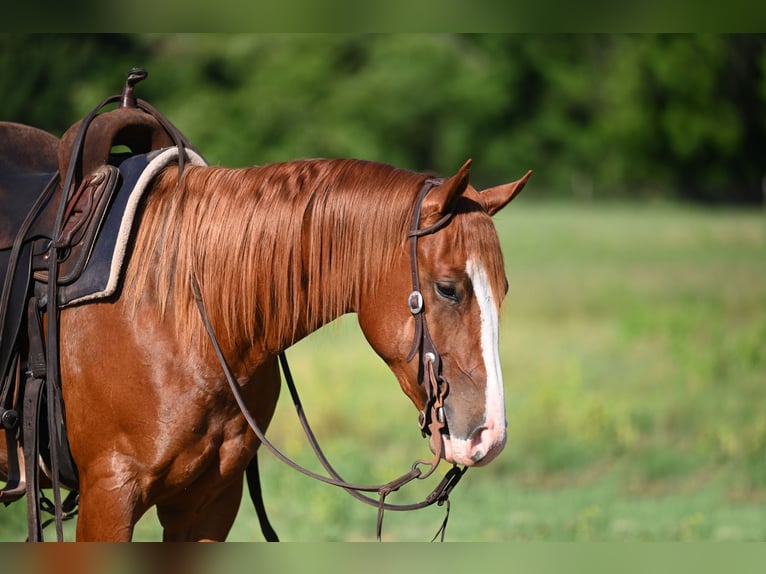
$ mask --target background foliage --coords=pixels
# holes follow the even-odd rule
[[[420,170],[455,171],[469,153],[477,158],[476,177],[487,182],[506,180],[529,167],[537,172],[538,194],[585,197],[654,196],[733,202],[762,202],[766,145],[766,35],[529,35],[519,34],[267,35],[0,35],[0,107],[4,118],[28,123],[60,133],[106,95],[119,91],[125,71],[135,65],[149,68],[150,76],[138,93],[166,113],[212,161],[234,166],[304,157],[349,156],[380,160]]]
[[[536,173],[523,195],[495,218],[512,286],[502,316],[501,348],[509,424],[507,451],[488,467],[470,472],[454,493],[448,540],[766,540],[766,416],[763,386],[766,370],[766,220],[761,206],[766,126],[766,37],[758,35],[441,35],[280,35],[0,36],[0,109],[4,118],[30,123],[59,134],[107,95],[120,91],[125,70],[140,64],[151,71],[138,93],[172,118],[212,163],[235,166],[313,156],[356,156],[449,175],[470,155],[477,187],[511,180],[531,167]],[[426,451],[416,429],[414,410],[358,331],[353,318],[347,318],[297,344],[288,354],[313,426],[342,475],[359,482],[389,480]],[[367,540],[374,535],[375,510],[355,504],[346,494],[304,478],[264,453],[261,463],[268,506],[277,530],[285,540]],[[443,519],[443,508],[411,515],[387,514],[384,531],[389,539],[424,540]],[[287,400],[282,400],[270,433],[289,454],[310,465],[312,458]],[[0,540],[23,540],[25,510],[21,502],[0,512]],[[232,533],[233,540],[259,539],[255,513],[245,503]],[[149,514],[137,527],[137,539],[159,539],[157,520]]]

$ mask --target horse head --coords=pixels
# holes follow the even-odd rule
[[[429,407],[429,392],[424,380],[423,346],[418,344],[419,332],[424,329],[437,357],[443,411],[437,414],[442,423],[437,433],[430,433],[430,448],[449,462],[470,466],[486,465],[500,453],[506,442],[506,424],[503,383],[498,346],[499,310],[508,289],[499,241],[491,217],[512,200],[525,185],[531,172],[517,181],[480,191],[469,185],[470,159],[452,178],[432,183],[426,190],[409,241],[417,240],[413,254],[411,245],[404,244],[390,271],[358,310],[360,325],[370,344],[394,372],[403,390],[425,417]],[[417,303],[422,309],[412,307],[413,283],[419,288]]]

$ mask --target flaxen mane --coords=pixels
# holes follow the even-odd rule
[[[169,169],[159,177],[144,210],[126,280],[126,294],[135,298],[154,297],[163,317],[172,308],[179,336],[200,343],[200,322],[190,289],[192,274],[198,278],[212,322],[222,339],[254,341],[267,332],[273,340],[291,339],[301,317],[307,318],[309,330],[346,310],[356,302],[364,286],[373,285],[389,264],[395,249],[403,246],[415,196],[425,176],[375,163],[352,160],[305,160],[253,168],[187,167],[177,187],[177,169]]]

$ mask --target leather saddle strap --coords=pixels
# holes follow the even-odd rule
[[[57,541],[63,541],[63,521],[74,513],[66,509],[60,498],[60,460],[59,455],[65,448],[62,444],[63,421],[62,404],[59,387],[46,378],[48,371],[48,362],[44,349],[42,327],[38,307],[39,303],[37,297],[31,297],[28,303],[28,335],[29,343],[28,368],[29,376],[25,388],[25,400],[23,417],[25,462],[27,486],[29,534],[30,541],[42,540],[42,526],[40,514],[42,497],[39,483],[40,467],[40,449],[39,428],[43,391],[45,387],[46,394],[48,437],[48,449],[51,461],[51,480],[54,497],[53,505],[46,499],[45,510],[54,514]],[[66,455],[70,456],[66,445]],[[35,478],[31,482],[31,473]]]
[[[28,520],[28,540],[32,542],[42,541],[41,510],[40,476],[39,425],[45,373],[45,357],[43,348],[42,331],[37,310],[38,301],[36,297],[29,299],[27,315],[28,319],[29,346],[28,371],[29,375],[24,384],[24,398],[22,416],[24,461],[27,490]]]
[[[27,239],[27,234],[30,228],[39,214],[42,208],[49,199],[55,190],[59,179],[58,174],[54,174],[35,202],[32,208],[23,221],[15,238],[11,250],[7,272],[0,297],[0,325],[4,325],[9,305],[13,280],[18,264],[22,246]],[[0,372],[0,377],[4,374]]]
[[[24,463],[27,489],[28,529],[28,542],[38,542],[43,540],[41,523],[39,469],[39,441],[37,425],[41,406],[43,380],[38,378],[30,378],[25,382],[23,412]]]
[[[61,449],[63,424],[62,402],[59,384],[52,381],[46,381],[49,445],[51,478],[54,500],[54,512],[57,540],[63,543],[63,519],[64,515],[63,504],[61,497],[60,475],[62,447]]]

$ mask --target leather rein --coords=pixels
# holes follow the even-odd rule
[[[192,286],[200,316],[238,406],[249,425],[261,442],[279,459],[294,469],[321,482],[342,488],[359,500],[378,508],[376,535],[381,540],[383,515],[385,510],[402,511],[421,509],[437,503],[440,507],[446,503],[446,514],[443,522],[433,539],[439,537],[443,542],[450,509],[449,495],[468,468],[453,465],[431,493],[420,502],[408,504],[393,504],[386,502],[386,497],[416,479],[426,479],[434,472],[443,456],[443,441],[436,440],[437,450],[432,460],[416,460],[409,471],[385,484],[371,485],[350,483],[343,479],[331,465],[322,451],[306,417],[284,352],[279,353],[278,357],[298,417],[312,449],[329,476],[318,474],[296,463],[281,452],[266,436],[247,407],[238,384],[223,354],[208,317],[196,277],[192,277]],[[443,407],[449,388],[441,373],[441,359],[428,331],[418,273],[417,238],[436,232],[447,224],[455,213],[449,212],[433,225],[420,229],[422,203],[430,190],[444,182],[440,179],[428,178],[424,183],[417,200],[408,237],[410,244],[410,258],[413,290],[408,297],[407,304],[415,320],[415,333],[411,350],[407,358],[409,363],[419,351],[418,383],[425,387],[426,404],[419,414],[418,423],[424,437],[428,435],[437,437],[447,430]],[[261,525],[267,540],[278,540],[266,519],[259,492],[258,498],[254,500]],[[377,492],[377,500],[365,494]]]

